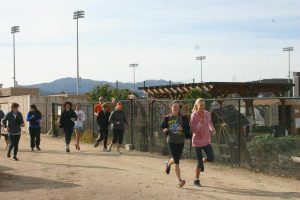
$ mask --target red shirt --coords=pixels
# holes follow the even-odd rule
[[[100,113],[98,112],[102,111],[102,105],[103,104],[99,103],[95,106],[94,111],[94,113]],[[110,108],[108,105],[107,110],[107,112],[110,112]]]

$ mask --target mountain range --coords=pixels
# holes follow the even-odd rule
[[[35,88],[39,88],[40,90],[41,95],[57,94],[60,93],[64,92],[68,94],[75,94],[76,92],[76,84],[77,80],[76,78],[66,77],[68,78],[64,78],[58,79],[52,82],[47,83],[43,83],[23,86],[24,87]],[[108,84],[115,88],[117,84],[119,89],[128,89],[132,90],[133,86],[133,83],[130,83],[118,82],[118,84],[116,82],[99,81],[88,79],[81,79],[80,82],[80,93],[85,93],[89,92],[95,87],[98,85]],[[162,80],[147,80],[146,82],[146,86],[168,85],[170,81]],[[136,85],[136,92],[137,92],[142,95],[142,91],[138,91],[137,87],[142,87],[144,86],[144,82],[137,82]]]

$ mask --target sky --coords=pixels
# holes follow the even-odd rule
[[[285,47],[293,46],[294,50],[291,54],[291,71],[300,71],[300,0],[294,0],[156,0],[25,0],[0,0],[0,82],[6,87],[13,86],[13,55],[11,26],[20,25],[20,32],[16,34],[16,79],[20,85],[26,85],[47,82],[66,77],[76,77],[76,22],[73,18],[73,12],[77,10],[85,10],[85,18],[79,20],[79,46],[80,76],[85,79],[129,82],[133,82],[133,71],[129,67],[129,63],[139,63],[136,72],[136,81],[143,81],[149,79],[162,79],[189,83],[194,78],[196,82],[200,82],[201,72],[200,62],[195,59],[196,56],[207,56],[203,63],[203,81],[249,81],[267,78],[288,78],[288,53],[281,50]]]

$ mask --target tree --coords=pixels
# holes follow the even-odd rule
[[[104,85],[99,85],[93,88],[91,92],[87,93],[88,99],[91,103],[92,102],[98,101],[99,97],[101,96],[105,98],[106,100],[110,100],[111,98],[115,98],[119,100],[126,100],[130,94],[135,94],[137,97],[137,94],[128,89],[118,89],[114,88],[108,84],[102,84]]]
[[[189,92],[184,95],[184,99],[186,100],[195,100],[199,98],[203,98],[205,101],[205,105],[206,109],[210,110],[211,104],[212,104],[212,100],[205,100],[208,99],[212,99],[212,97],[208,92],[200,90],[201,89],[193,89],[189,91]],[[190,106],[192,108],[194,105],[194,101],[193,102],[189,102],[191,103],[187,106]]]

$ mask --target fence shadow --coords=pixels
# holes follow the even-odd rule
[[[229,187],[224,187],[208,186],[204,186],[200,188],[205,188],[212,189],[213,191],[213,193],[226,194],[231,194],[239,196],[251,197],[255,197],[258,199],[264,197],[269,197],[285,199],[292,199],[297,198],[295,199],[300,199],[300,192],[276,192],[263,190],[251,189],[245,189]],[[208,193],[211,191],[205,191],[205,192],[198,189],[184,188],[186,190],[194,191],[198,191],[204,193]]]

